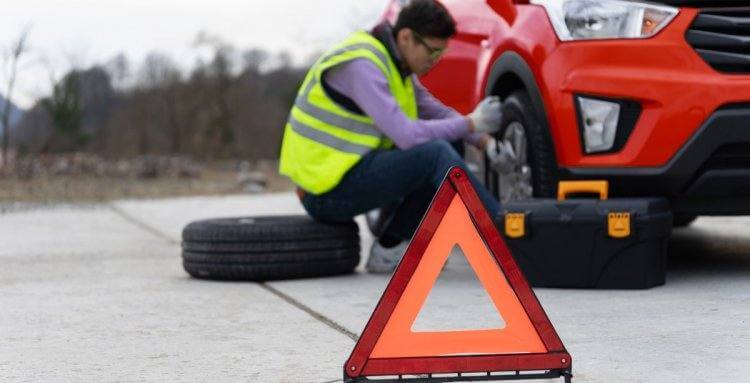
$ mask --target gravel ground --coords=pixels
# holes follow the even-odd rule
[[[260,192],[275,192],[292,190],[291,182],[277,173],[276,162],[266,162],[254,163],[233,161],[205,163],[190,163],[189,167],[180,164],[172,165],[168,162],[156,171],[152,168],[143,170],[142,160],[134,159],[131,164],[120,161],[116,164],[83,166],[63,165],[75,161],[46,161],[35,164],[33,173],[24,173],[23,169],[16,172],[0,173],[0,212],[23,210],[53,204],[74,204],[100,202],[123,199],[139,199],[242,194],[256,194]]]

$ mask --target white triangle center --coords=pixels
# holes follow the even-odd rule
[[[411,332],[439,332],[473,330],[504,329],[506,324],[468,262],[460,246],[456,244],[453,248],[449,257],[411,328]]]

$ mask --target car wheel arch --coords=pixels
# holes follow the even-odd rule
[[[539,121],[552,137],[551,130],[549,124],[550,119],[547,115],[540,89],[532,70],[520,54],[513,51],[507,51],[500,56],[493,64],[488,76],[485,89],[485,95],[498,95],[503,99],[516,90],[526,90],[533,105],[532,106],[538,117]],[[556,156],[557,151],[554,139],[551,144]]]
[[[508,99],[514,94],[520,91],[526,95],[526,107],[529,113],[533,113],[538,127],[544,133],[540,138],[545,142],[542,146],[547,148],[548,157],[551,161],[547,167],[547,178],[560,179],[560,171],[556,147],[550,127],[550,121],[547,115],[540,89],[533,72],[521,55],[513,51],[506,51],[492,65],[485,90],[486,95],[498,95],[504,100]],[[546,185],[542,194],[556,190],[557,186],[555,181],[554,185]],[[538,178],[534,187],[540,186]],[[485,176],[487,183],[490,179]]]

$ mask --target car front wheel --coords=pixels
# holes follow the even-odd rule
[[[548,130],[540,123],[541,119],[535,112],[528,95],[525,91],[516,91],[507,97],[503,103],[503,118],[500,129],[495,135],[495,139],[499,142],[509,143],[516,154],[517,160],[513,167],[501,173],[493,170],[489,166],[485,166],[485,178],[489,185],[490,190],[501,203],[505,202],[533,198],[550,198],[554,196],[557,180],[556,173],[557,165],[551,140]]]

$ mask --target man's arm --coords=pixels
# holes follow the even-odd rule
[[[456,110],[447,106],[431,94],[427,88],[422,85],[418,78],[414,76],[415,93],[418,101],[420,118],[429,120],[447,118],[461,116]],[[492,138],[487,133],[470,133],[463,139],[468,143],[480,149],[485,149],[487,141]]]
[[[412,120],[405,115],[392,95],[386,78],[376,65],[365,59],[357,59],[334,68],[326,73],[324,79],[328,85],[340,93],[351,99],[369,116],[373,119],[377,127],[401,149],[407,149],[437,139],[452,141],[465,138],[471,131],[472,127],[469,118],[457,114],[443,118],[428,120],[424,119]]]

